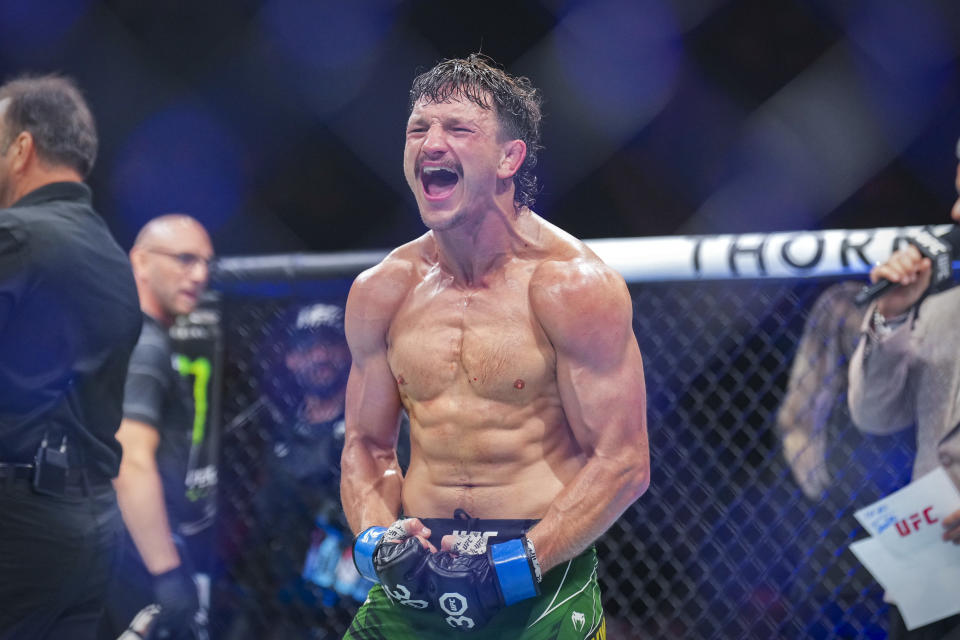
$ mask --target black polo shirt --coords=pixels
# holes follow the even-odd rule
[[[154,428],[160,437],[156,458],[158,468],[162,481],[167,512],[174,530],[183,521],[185,507],[186,477],[188,466],[194,415],[192,391],[187,379],[174,368],[173,360],[175,356],[168,331],[149,315],[144,314],[142,332],[130,360],[129,371],[126,380],[123,407],[124,417],[144,423]]]
[[[45,432],[55,444],[67,435],[70,466],[87,468],[96,477],[114,477],[118,471],[121,449],[114,436],[120,424],[123,388],[128,361],[140,331],[141,313],[129,259],[112,237],[104,221],[92,210],[90,188],[79,182],[57,182],[34,190],[6,209],[0,209],[0,462],[31,462]]]

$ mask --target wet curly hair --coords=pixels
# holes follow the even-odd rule
[[[485,109],[495,108],[503,133],[511,139],[521,139],[526,145],[527,152],[524,162],[514,176],[516,205],[532,207],[538,190],[537,179],[533,172],[541,148],[541,94],[526,77],[510,75],[500,68],[488,57],[475,52],[466,58],[444,60],[415,78],[410,89],[408,114],[419,101],[444,102],[452,98],[464,98]]]

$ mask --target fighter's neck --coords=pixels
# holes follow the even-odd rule
[[[535,239],[537,223],[535,214],[526,207],[515,212],[496,212],[485,215],[476,222],[464,224],[452,229],[431,232],[435,251],[434,258],[441,269],[450,274],[458,285],[469,287],[483,286],[484,282],[512,259],[530,248]]]

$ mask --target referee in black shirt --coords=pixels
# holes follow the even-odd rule
[[[98,141],[92,116],[75,84],[60,76],[21,77],[0,86],[0,640],[83,639],[94,637],[122,524],[111,482],[119,467],[120,447],[114,436],[120,423],[123,386],[129,358],[142,325],[138,299],[129,261],[91,206],[91,191],[82,183],[93,165]]]

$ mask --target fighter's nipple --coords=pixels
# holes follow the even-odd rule
[[[525,386],[525,382],[521,379],[517,379],[514,383],[514,387],[519,390],[523,389]]]

